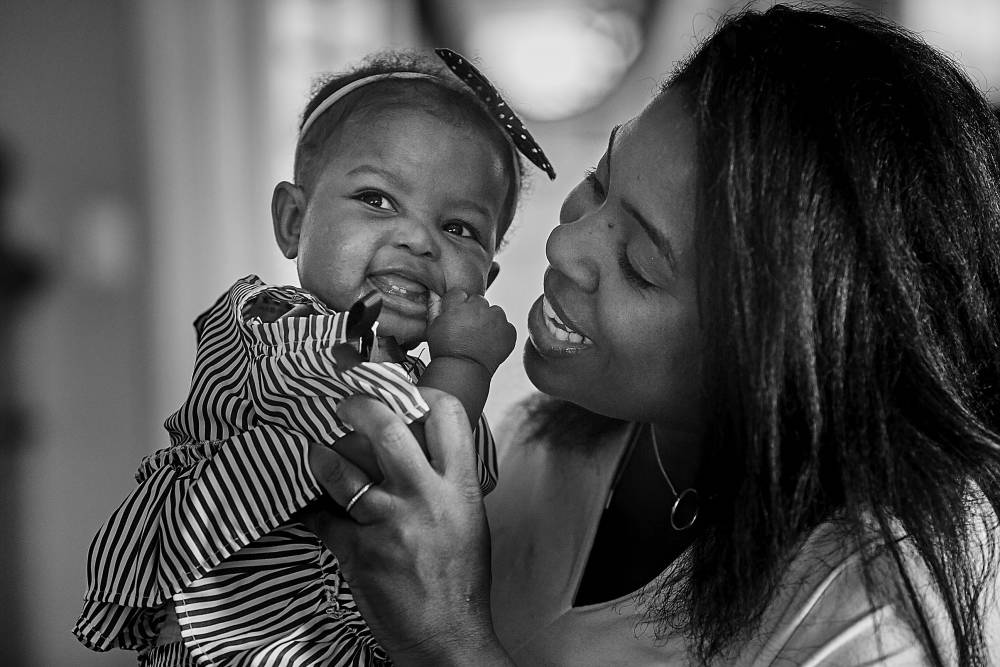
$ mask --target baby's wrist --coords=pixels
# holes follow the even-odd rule
[[[432,355],[431,363],[435,363],[439,366],[445,366],[458,370],[464,370],[471,373],[484,372],[490,377],[494,374],[498,366],[494,366],[483,361],[475,357],[455,352],[440,352]]]
[[[457,398],[465,409],[471,425],[475,425],[479,419],[488,396],[492,375],[491,371],[479,361],[464,357],[438,356],[433,358],[418,382],[418,386],[435,388],[450,394]]]

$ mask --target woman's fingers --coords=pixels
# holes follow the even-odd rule
[[[364,491],[368,479],[364,472],[335,452],[311,451],[311,459],[326,489],[337,502],[345,506],[363,489],[349,513],[357,522],[346,520],[340,513],[318,512],[307,517],[308,524],[337,555],[356,602],[374,635],[399,664],[442,664],[441,656],[454,664],[455,648],[468,645],[479,651],[484,646],[498,646],[492,632],[489,591],[490,574],[489,533],[475,469],[474,448],[466,414],[460,403],[447,393],[421,390],[431,409],[424,428],[433,467],[406,423],[386,406],[370,398],[352,397],[341,402],[338,415],[353,427],[358,437],[369,439],[385,481]]]
[[[354,435],[369,440],[384,480],[376,484],[370,475],[334,450],[318,445],[310,445],[310,466],[328,495],[339,505],[350,509],[350,516],[360,523],[369,523],[385,517],[392,507],[393,495],[424,488],[443,477],[462,488],[473,489],[478,496],[479,484],[476,472],[473,437],[464,408],[456,398],[439,390],[420,388],[430,408],[430,413],[424,425],[428,450],[427,456],[407,424],[386,405],[368,397],[356,396],[343,400],[339,407],[339,416],[354,429]]]
[[[387,406],[373,399],[362,396],[353,396],[345,399],[339,404],[338,415],[357,432],[368,438],[373,444],[376,459],[388,486],[412,485],[430,470],[430,465],[419,444],[406,423]]]
[[[329,496],[341,507],[346,508],[351,505],[349,513],[352,519],[360,523],[368,523],[380,516],[390,501],[384,491],[374,484],[367,474],[331,448],[310,442],[309,449],[309,463],[314,476]]]

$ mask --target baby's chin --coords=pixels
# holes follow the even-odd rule
[[[410,350],[426,340],[426,323],[410,318],[401,317],[391,312],[383,311],[378,320],[377,334],[381,337],[393,337],[403,350]]]

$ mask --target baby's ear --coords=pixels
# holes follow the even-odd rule
[[[304,192],[300,187],[286,181],[281,181],[274,188],[271,207],[273,228],[276,241],[284,256],[289,259],[294,259],[297,255],[302,222],[306,211],[307,202]]]
[[[488,274],[487,281],[487,288],[492,285],[492,284],[499,274],[500,270],[500,265],[494,260],[491,264]]]

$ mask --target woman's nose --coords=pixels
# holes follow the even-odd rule
[[[571,218],[564,215],[569,199],[560,214],[560,225],[551,231],[546,244],[546,256],[550,265],[571,280],[583,291],[592,292],[598,288],[600,274],[599,270],[602,244],[607,245],[599,236],[599,221],[593,210]]]

